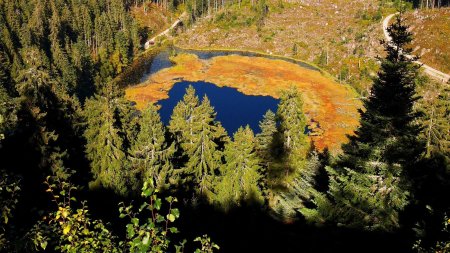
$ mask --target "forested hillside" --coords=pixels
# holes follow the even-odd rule
[[[449,5],[448,1],[417,1],[405,5],[402,1],[276,1],[254,0],[249,1],[45,0],[0,0],[0,252],[342,252],[450,252],[450,246],[450,165],[450,105],[448,84],[433,80],[422,74],[412,55],[418,52],[424,36],[414,34],[428,24],[419,21],[410,22],[419,14],[411,14],[412,8],[439,8]],[[230,48],[258,50],[264,53],[285,55],[315,63],[316,67],[290,59],[299,66],[308,66],[318,79],[335,78],[328,86],[350,84],[357,92],[362,105],[358,117],[350,115],[358,124],[336,152],[316,148],[307,112],[316,105],[318,95],[311,91],[305,96],[297,86],[279,89],[277,110],[269,110],[261,117],[258,130],[244,125],[232,134],[219,121],[212,99],[189,86],[174,108],[168,122],[164,123],[159,112],[160,104],[137,105],[124,97],[124,87],[137,83],[149,68],[165,68],[153,65],[152,58],[162,51],[170,53],[167,64],[175,74],[187,70],[173,64],[177,54],[173,48],[173,44],[188,48]],[[169,27],[183,12],[188,18],[144,52],[143,43]],[[382,40],[381,21],[384,14],[400,11],[389,26],[390,44]],[[445,71],[447,67],[445,56],[431,56],[424,53],[426,60]],[[200,70],[192,76],[206,75],[207,60],[199,58],[194,63]],[[449,35],[445,25],[432,27],[439,38]],[[292,77],[279,72],[275,77],[287,83]],[[165,69],[172,84],[180,78]],[[222,74],[216,69],[214,78],[224,81]],[[326,99],[324,107],[331,105],[331,94]],[[445,48],[443,40],[432,39],[437,43]],[[265,79],[257,79],[256,90]],[[315,81],[303,81],[317,88]],[[349,112],[336,109],[336,115]],[[349,122],[337,122],[343,127]],[[267,74],[259,68],[260,76]]]

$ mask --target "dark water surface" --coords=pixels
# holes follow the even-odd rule
[[[271,110],[275,112],[278,104],[278,100],[268,96],[251,96],[245,95],[232,88],[225,87],[221,88],[211,83],[203,82],[188,82],[182,81],[175,84],[173,88],[169,91],[169,98],[158,102],[161,106],[160,112],[163,123],[168,124],[170,117],[175,106],[182,99],[186,89],[191,83],[197,91],[197,95],[201,98],[206,94],[217,112],[217,118],[222,124],[231,136],[240,126],[250,125],[255,133],[261,132],[258,124],[267,110]],[[178,53],[188,53],[197,55],[201,59],[210,59],[217,56],[238,55],[252,57],[263,57],[271,59],[281,59],[298,65],[302,67],[318,71],[315,67],[306,63],[277,56],[269,56],[251,52],[237,51],[211,51],[187,50],[174,47],[163,51],[158,54],[153,58],[149,68],[141,77],[141,82],[145,82],[151,75],[163,69],[173,66],[173,64],[170,60],[170,55]]]
[[[183,97],[188,86],[191,85],[195,88],[197,96],[201,99],[206,95],[217,113],[217,120],[220,121],[229,134],[232,135],[241,126],[249,125],[255,133],[260,133],[259,122],[268,109],[276,112],[278,104],[278,100],[268,96],[251,96],[240,93],[237,89],[226,87],[219,87],[211,83],[203,82],[189,82],[183,81],[175,84],[173,88],[169,92],[169,98],[158,102],[161,106],[160,113],[162,121],[167,125],[173,110],[176,105]]]

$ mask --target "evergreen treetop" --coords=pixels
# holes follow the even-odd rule
[[[327,168],[330,178],[328,195],[331,203],[327,202],[319,193],[315,200],[320,214],[325,218],[347,226],[360,227],[371,230],[394,230],[400,226],[399,219],[400,214],[410,200],[408,172],[420,156],[423,146],[417,135],[421,129],[416,120],[418,116],[413,107],[417,97],[415,93],[415,79],[417,75],[418,66],[413,63],[414,59],[403,54],[409,52],[405,47],[413,39],[400,15],[388,30],[392,38],[392,42],[383,42],[388,55],[381,61],[381,69],[374,83],[368,100],[364,102],[365,110],[361,110],[360,126],[347,144],[343,145],[343,153],[332,167]]]

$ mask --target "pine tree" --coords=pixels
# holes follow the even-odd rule
[[[194,111],[200,104],[199,98],[195,94],[195,90],[191,85],[186,89],[186,93],[183,97],[183,100],[178,103],[174,109],[168,126],[170,131],[175,137],[178,143],[182,144],[182,149],[188,149],[193,142],[194,129],[193,128],[194,123],[197,119]]]
[[[275,136],[277,132],[276,115],[269,109],[264,116],[262,121],[259,124],[261,131],[262,132],[256,135],[256,149],[259,156],[265,163],[269,162],[273,156],[273,149],[275,148],[274,141]]]
[[[30,133],[29,140],[30,144],[37,152],[39,157],[38,166],[44,169],[50,168],[61,177],[66,177],[65,173],[60,169],[63,168],[62,160],[66,153],[65,147],[61,144],[66,141],[64,137],[59,139],[59,135],[64,134],[63,130],[69,120],[68,118],[76,114],[76,102],[69,97],[63,87],[50,76],[47,58],[42,51],[32,47],[24,51],[24,59],[26,59],[26,68],[20,71],[16,80],[21,110],[19,115],[20,119],[21,128],[29,129]]]
[[[424,108],[428,110],[425,114],[424,121],[425,129],[425,133],[427,156],[431,156],[433,153],[441,153],[450,158],[450,127],[449,123],[450,119],[450,88],[443,88],[438,96],[430,101],[430,104]]]
[[[222,126],[215,121],[216,114],[207,97],[205,96],[200,106],[197,107],[193,114],[197,116],[197,121],[194,120],[192,144],[188,145],[185,151],[188,155],[189,159],[186,165],[186,173],[194,176],[194,182],[199,185],[199,193],[208,195],[213,186],[212,184],[215,173],[221,164],[221,152],[218,148],[218,140],[224,138],[225,131],[223,130]]]
[[[317,151],[313,151],[310,156],[306,165],[306,169],[296,177],[290,182],[286,184],[286,190],[279,192],[278,195],[279,195],[276,208],[274,209],[285,219],[293,219],[297,218],[299,211],[310,203],[312,198],[314,197],[315,191],[317,185],[316,178],[319,174],[320,169],[323,165],[319,155]]]
[[[277,117],[279,122],[279,131],[283,147],[283,155],[286,162],[289,167],[286,173],[289,173],[289,169],[295,172],[299,172],[305,168],[307,155],[309,150],[309,143],[305,134],[306,124],[306,119],[303,113],[303,103],[301,95],[295,87],[291,87],[290,89],[282,93],[277,113]]]
[[[198,185],[198,193],[208,195],[212,188],[212,182],[214,174],[221,164],[221,147],[226,140],[227,133],[219,123],[215,121],[216,114],[207,97],[205,96],[201,104],[199,104],[199,98],[195,95],[195,91],[191,85],[187,90],[186,94],[183,99],[175,108],[172,115],[169,126],[170,131],[175,135],[185,157],[186,162],[183,170],[188,180]]]
[[[160,189],[165,188],[171,183],[175,183],[174,170],[171,160],[172,160],[175,152],[174,144],[168,145],[165,135],[165,128],[160,119],[156,106],[150,105],[143,111],[143,115],[140,124],[140,130],[135,143],[131,148],[130,154],[131,166],[133,170],[141,175],[141,184],[151,179],[155,182],[155,186]]]
[[[224,153],[226,162],[221,168],[221,180],[216,187],[216,194],[215,199],[226,210],[234,206],[239,205],[241,201],[250,201],[262,204],[263,201],[262,192],[259,186],[260,181],[262,177],[261,172],[262,169],[259,164],[260,162],[255,150],[255,138],[253,132],[248,125],[244,128],[240,127],[234,135],[234,140],[226,145]]]
[[[343,153],[333,167],[327,169],[330,174],[329,194],[331,203],[324,201],[323,196],[317,199],[319,212],[326,218],[348,226],[361,227],[366,229],[393,230],[399,227],[399,214],[409,202],[408,171],[419,157],[423,146],[418,139],[420,128],[416,122],[417,114],[413,111],[413,106],[416,99],[415,92],[415,80],[418,68],[413,62],[414,58],[408,58],[405,54],[412,52],[404,47],[412,40],[412,36],[407,26],[403,25],[402,19],[400,15],[388,29],[393,41],[384,43],[387,54],[386,58],[381,60],[381,69],[373,85],[369,99],[364,103],[366,111],[361,111],[360,126],[347,144],[343,146]]]
[[[112,84],[108,84],[109,89],[105,89],[104,96],[97,95],[93,98],[87,100],[84,111],[86,120],[88,124],[84,135],[87,141],[86,148],[86,154],[91,163],[91,169],[95,180],[91,183],[91,187],[102,186],[106,188],[113,189],[117,194],[125,195],[128,193],[127,186],[133,183],[127,162],[126,145],[126,135],[124,132],[124,128],[121,124],[120,111],[121,98],[116,95],[113,91]]]

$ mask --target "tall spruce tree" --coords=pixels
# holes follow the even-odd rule
[[[88,124],[84,135],[87,141],[86,148],[86,154],[91,163],[91,170],[95,180],[91,183],[91,187],[96,187],[101,186],[105,188],[114,190],[118,194],[124,195],[128,194],[128,186],[134,182],[130,172],[125,151],[127,148],[127,137],[125,132],[126,126],[122,125],[120,109],[127,102],[122,100],[120,96],[114,92],[114,88],[112,84],[106,84],[110,88],[105,88],[103,95],[98,95],[86,101],[84,113]]]
[[[409,192],[408,171],[417,160],[423,150],[423,144],[417,139],[421,128],[416,122],[417,113],[413,110],[414,103],[417,98],[415,92],[415,81],[418,71],[418,66],[413,63],[414,59],[405,55],[412,51],[405,47],[412,41],[412,35],[403,23],[401,16],[397,16],[396,20],[388,29],[392,42],[383,42],[387,54],[386,58],[381,59],[381,69],[373,85],[369,99],[364,102],[365,110],[361,110],[360,126],[356,131],[354,136],[350,136],[350,142],[343,146],[343,153],[333,167],[327,169],[331,176],[328,193],[331,202],[325,200],[324,196],[318,196],[316,201],[320,215],[330,220],[349,226],[375,230],[393,230],[399,227],[399,214],[409,202],[410,196]],[[305,212],[313,216],[318,214],[310,211]]]
[[[222,126],[217,122],[215,120],[216,112],[215,114],[214,109],[210,104],[209,99],[205,96],[202,101],[201,105],[197,107],[194,113],[197,117],[198,121],[194,121],[194,134],[192,140],[192,144],[185,150],[189,157],[189,159],[186,165],[186,173],[194,176],[194,181],[199,187],[199,193],[208,195],[212,189],[213,185],[212,184],[215,173],[220,166],[222,153],[218,146],[221,139],[225,138],[226,133]]]
[[[291,87],[291,88],[283,92],[281,96],[277,112],[277,116],[279,123],[279,132],[283,147],[282,148],[282,155],[285,160],[288,167],[286,173],[288,174],[290,170],[295,173],[299,172],[305,168],[307,160],[307,156],[309,149],[309,142],[305,133],[306,123],[306,119],[303,113],[303,103],[301,95],[295,87]]]
[[[183,96],[183,100],[178,103],[174,109],[168,127],[170,131],[175,137],[176,141],[180,144],[182,149],[187,149],[189,145],[192,145],[193,141],[192,139],[194,135],[194,123],[197,119],[194,111],[200,104],[199,98],[195,95],[195,89],[190,85],[186,90],[186,94]]]
[[[37,152],[39,167],[46,169],[51,168],[54,172],[63,177],[67,176],[61,169],[68,150],[73,143],[75,136],[73,123],[77,120],[78,104],[77,100],[69,96],[64,86],[53,79],[50,73],[48,60],[43,52],[35,47],[31,47],[23,51],[26,68],[20,71],[16,79],[17,87],[21,109],[19,113],[21,127],[28,137],[29,143]]]
[[[215,199],[226,210],[234,206],[239,205],[241,201],[250,201],[258,203],[262,203],[263,201],[262,192],[259,185],[261,178],[262,169],[259,164],[260,162],[255,150],[255,138],[253,132],[248,125],[244,128],[240,127],[233,137],[233,141],[226,144],[224,153],[225,155],[225,163],[220,169],[222,176],[216,187],[216,194]]]
[[[172,161],[175,151],[174,144],[170,145],[167,142],[165,135],[166,131],[158,113],[155,105],[150,105],[143,111],[143,115],[140,121],[140,130],[137,136],[137,140],[131,148],[130,153],[131,167],[139,176],[142,179],[139,185],[142,185],[142,183],[152,179],[157,188],[166,188],[170,183],[174,183],[174,173]]]
[[[431,99],[424,109],[426,109],[425,115],[423,118],[423,123],[425,127],[424,136],[426,140],[426,151],[428,157],[434,155],[432,154],[440,153],[450,158],[450,88],[445,87],[441,89],[436,97]]]
[[[257,153],[262,160],[267,163],[272,159],[273,155],[273,150],[275,147],[274,139],[277,131],[276,116],[271,110],[268,110],[264,116],[262,121],[260,121],[259,125],[262,132],[256,135],[256,149]]]
[[[186,161],[183,171],[187,179],[199,187],[196,188],[198,193],[208,195],[212,189],[213,176],[221,164],[221,155],[222,157],[221,147],[226,140],[227,136],[226,132],[219,122],[215,121],[216,114],[207,97],[205,96],[200,104],[198,98],[195,94],[194,88],[191,85],[187,90],[186,94],[183,99],[175,108],[171,117],[169,128],[171,132],[175,135]]]

